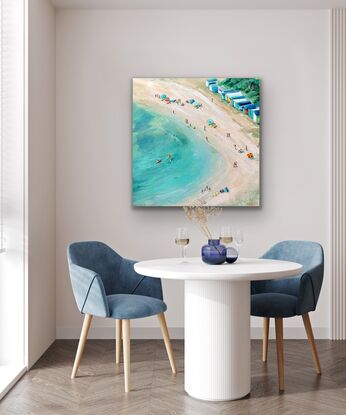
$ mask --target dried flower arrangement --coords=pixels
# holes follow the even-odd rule
[[[208,239],[212,239],[212,235],[208,226],[208,217],[213,216],[220,214],[222,212],[222,208],[217,207],[205,206],[193,205],[195,206],[184,206],[183,209],[187,218],[191,221],[196,222],[199,226],[202,232]]]

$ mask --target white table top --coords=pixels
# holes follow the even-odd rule
[[[239,258],[235,263],[231,264],[225,263],[221,265],[210,265],[206,264],[199,258],[186,258],[184,263],[182,258],[170,258],[142,261],[135,264],[134,267],[137,273],[147,276],[165,279],[186,280],[234,280],[249,281],[258,280],[281,279],[292,277],[300,274],[303,268],[301,264],[292,262],[266,259],[248,258]]]

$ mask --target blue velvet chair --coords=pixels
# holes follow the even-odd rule
[[[157,315],[159,320],[172,371],[176,374],[176,367],[167,327],[164,314],[167,308],[163,300],[161,279],[147,277],[137,274],[134,269],[134,261],[123,258],[107,245],[101,242],[93,241],[71,243],[67,249],[68,262],[73,292],[79,311],[85,315],[82,329],[71,377],[75,378],[79,367],[91,322],[93,316],[116,319],[116,363],[120,363],[121,339],[123,337],[125,392],[130,391],[130,320],[140,318]]]
[[[301,315],[303,320],[308,339],[310,344],[317,373],[321,375],[321,369],[310,320],[308,313],[316,309],[317,304],[322,284],[324,271],[324,258],[323,249],[320,244],[314,242],[293,240],[279,242],[267,251],[261,258],[292,261],[304,265],[302,274],[294,278],[281,280],[255,281],[251,283],[251,315],[263,318],[263,341],[262,358],[263,362],[267,361],[270,318],[275,318],[276,346],[277,350],[279,389],[284,391],[284,366],[283,343],[283,318]]]

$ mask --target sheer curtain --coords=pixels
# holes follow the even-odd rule
[[[25,219],[25,94],[25,0],[0,0],[0,152],[0,247],[2,251],[0,255],[0,399],[25,370],[25,250],[26,242]]]

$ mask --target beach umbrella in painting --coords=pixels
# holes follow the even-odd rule
[[[167,98],[167,95],[165,94],[161,94],[160,97],[161,100],[163,100]]]

